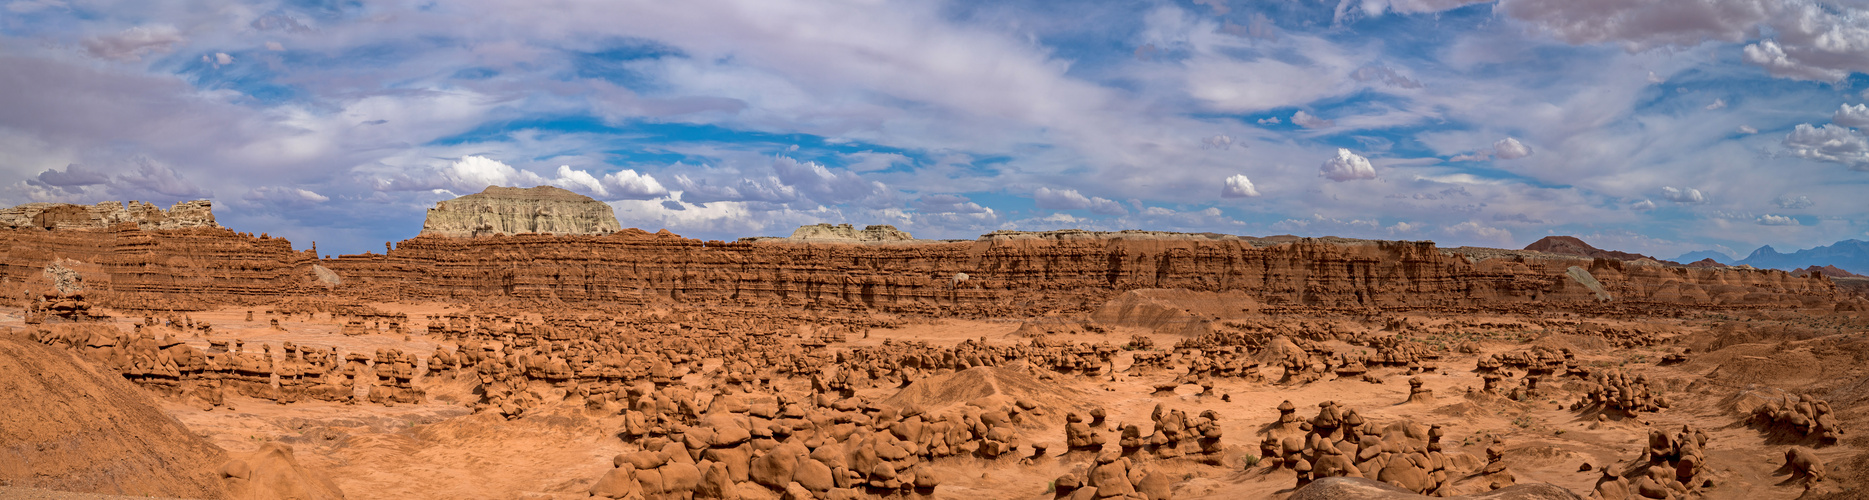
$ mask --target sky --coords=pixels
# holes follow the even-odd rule
[[[799,224],[891,224],[921,238],[970,239],[995,230],[1120,229],[1425,240],[1448,246],[1521,247],[1548,235],[1575,235],[1598,247],[1672,257],[1700,249],[1741,256],[1766,243],[1783,251],[1869,237],[1869,3],[1804,0],[1206,0],[1184,1],[704,0],[204,1],[0,0],[0,203],[213,200],[218,221],[236,230],[281,236],[325,254],[359,253],[415,236],[433,203],[495,186],[560,186],[610,203],[622,225],[717,240],[789,234]]]

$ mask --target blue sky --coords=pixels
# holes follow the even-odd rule
[[[0,0],[0,202],[213,199],[224,226],[281,236],[328,253],[361,252],[416,235],[426,207],[491,185],[558,185],[611,203],[623,225],[710,239],[782,234],[809,223],[891,224],[925,238],[969,238],[998,229],[1132,229],[1430,240],[1445,245],[1519,247],[1553,233],[1578,236],[1600,247],[1671,257],[1703,248],[1741,255],[1765,243],[1787,250],[1864,237],[1869,228],[1869,106],[1869,11],[1862,3],[1807,0],[1360,0],[1044,2],[741,1],[159,2]]]

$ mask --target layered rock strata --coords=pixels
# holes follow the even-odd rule
[[[1703,306],[1833,307],[1842,298],[1831,280],[1766,270],[1706,269],[1633,264],[1615,260],[1510,254],[1482,259],[1422,242],[1247,238],[1193,235],[1068,232],[987,235],[975,241],[877,245],[822,244],[768,240],[756,242],[703,242],[667,234],[628,230],[603,237],[416,238],[402,242],[387,255],[349,256],[324,264],[344,277],[346,287],[400,297],[466,297],[489,296],[638,303],[666,301],[942,314],[985,314],[1088,309],[1127,289],[1164,288],[1245,293],[1268,308],[1507,307],[1537,303],[1600,303],[1599,293],[1566,273],[1573,267],[1585,270],[1616,303],[1659,303]]]
[[[563,235],[602,235],[617,232],[620,227],[610,206],[592,198],[552,186],[521,188],[490,186],[482,192],[440,202],[428,211],[421,235],[450,237],[476,237],[541,233]]]
[[[1128,289],[1163,288],[1243,294],[1268,314],[1312,308],[1507,308],[1570,304],[1590,307],[1659,304],[1699,307],[1833,307],[1851,299],[1824,275],[1801,277],[1777,270],[1687,268],[1507,251],[1482,259],[1475,249],[1440,249],[1430,242],[1075,232],[994,234],[972,241],[863,245],[775,241],[724,243],[631,229],[603,236],[520,235],[473,238],[422,236],[401,242],[385,254],[350,255],[321,260],[284,240],[214,228],[145,231],[124,225],[97,231],[0,230],[0,273],[9,283],[37,283],[50,290],[44,269],[55,262],[78,273],[89,290],[102,293],[182,294],[204,301],[248,296],[334,295],[376,300],[505,298],[638,304],[662,302],[971,315],[1090,310]],[[1587,272],[1610,300],[1571,276],[1573,267]],[[320,276],[314,264],[339,277]]]
[[[215,220],[208,199],[176,203],[168,210],[163,210],[152,204],[140,201],[118,202],[103,202],[93,205],[79,205],[59,203],[32,203],[0,209],[0,228],[18,229],[23,228],[36,228],[50,230],[81,229],[100,229],[126,223],[135,223],[139,229],[152,230],[183,229],[201,227],[219,227]]]

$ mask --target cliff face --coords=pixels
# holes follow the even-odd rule
[[[541,233],[564,235],[600,235],[613,233],[621,229],[610,206],[592,198],[554,187],[513,188],[490,186],[483,192],[440,202],[428,211],[421,235],[468,237]]]
[[[944,314],[1008,314],[1088,308],[1128,289],[1157,288],[1244,292],[1269,307],[1514,307],[1536,303],[1599,303],[1598,294],[1566,271],[1578,266],[1617,301],[1712,306],[1826,306],[1840,299],[1835,285],[1823,277],[1805,278],[1778,271],[1665,267],[1601,259],[1504,257],[1481,260],[1435,248],[1430,242],[1363,242],[1302,239],[1277,243],[1254,239],[1148,234],[1136,239],[1113,233],[1005,236],[992,234],[977,241],[876,245],[801,243],[776,240],[730,243],[697,241],[668,234],[630,230],[602,237],[523,236],[465,239],[422,237],[405,241],[387,255],[347,256],[325,265],[344,277],[345,288],[379,297],[432,298],[497,296],[638,303],[661,301]]]
[[[106,229],[65,231],[23,230],[0,230],[0,277],[5,282],[49,290],[51,285],[43,270],[54,262],[80,274],[88,294],[98,292],[144,296],[138,300],[212,302],[243,297],[267,297],[312,291],[310,267],[316,260],[310,252],[295,252],[285,239],[252,236],[217,227],[161,230],[144,230],[125,224]]]
[[[38,228],[50,230],[81,229],[101,229],[125,223],[135,223],[140,230],[182,229],[200,227],[219,227],[215,220],[208,199],[176,203],[168,210],[163,210],[152,204],[139,201],[120,202],[104,202],[93,205],[78,205],[58,203],[33,203],[0,209],[0,228]]]
[[[934,314],[1001,315],[1087,310],[1129,289],[1166,288],[1243,294],[1270,311],[1305,307],[1514,308],[1543,304],[1601,304],[1597,288],[1612,302],[1696,306],[1831,307],[1845,298],[1829,278],[1766,270],[1666,267],[1603,259],[1528,256],[1523,252],[1488,258],[1438,248],[1429,242],[1241,238],[1194,235],[1067,232],[987,235],[975,241],[874,245],[777,241],[721,243],[631,229],[602,236],[519,235],[466,238],[423,236],[401,242],[386,255],[364,254],[319,261],[309,252],[293,252],[289,242],[213,228],[146,231],[124,224],[105,231],[0,230],[0,275],[9,283],[45,284],[44,268],[55,261],[81,274],[88,290],[138,297],[184,297],[201,301],[305,295],[391,300],[512,298],[640,304],[666,302]],[[320,280],[314,266],[321,266],[339,278]]]

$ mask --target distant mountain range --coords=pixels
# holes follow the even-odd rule
[[[1869,275],[1869,242],[1851,239],[1829,245],[1787,253],[1780,253],[1770,246],[1762,246],[1743,259],[1735,260],[1725,254],[1708,250],[1689,252],[1673,259],[1671,262],[1699,267],[1722,265],[1747,265],[1757,268],[1777,269],[1805,273],[1817,272],[1831,276]],[[1624,260],[1656,259],[1642,254],[1598,249],[1573,236],[1547,236],[1524,248],[1528,250],[1585,257]]]
[[[1824,246],[1787,253],[1779,252],[1769,245],[1763,246],[1742,259],[1734,261],[1727,255],[1711,251],[1690,252],[1674,259],[1678,262],[1687,263],[1709,258],[1721,263],[1731,265],[1748,265],[1759,268],[1781,269],[1789,271],[1803,268],[1831,266],[1859,275],[1869,275],[1869,242],[1851,239]]]
[[[1672,260],[1685,264],[1696,262],[1705,259],[1710,259],[1723,264],[1727,261],[1734,260],[1726,254],[1714,251],[1706,250],[1697,251],[1689,252],[1678,257]]]

